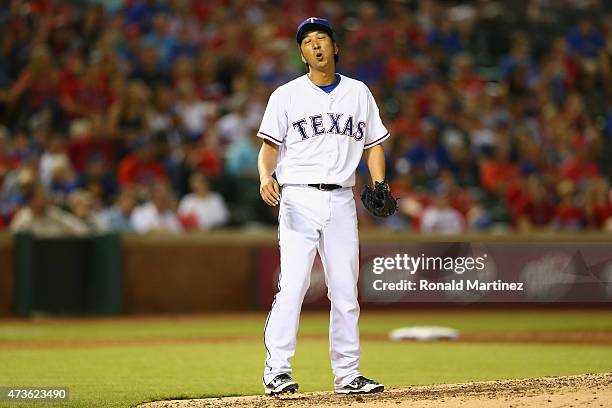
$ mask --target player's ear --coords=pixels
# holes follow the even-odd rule
[[[301,50],[300,53],[301,61],[305,64],[307,64],[307,62]]]

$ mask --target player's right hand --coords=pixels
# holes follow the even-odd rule
[[[276,180],[271,176],[266,176],[261,179],[260,190],[260,194],[263,200],[270,206],[275,206],[279,204],[280,200],[280,187]]]

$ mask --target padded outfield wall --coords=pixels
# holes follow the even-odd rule
[[[279,268],[278,243],[275,231],[251,233],[239,231],[220,231],[212,233],[143,236],[133,235],[96,237],[85,239],[44,240],[22,239],[7,235],[0,235],[0,315],[31,315],[37,313],[62,314],[121,314],[198,313],[216,311],[267,309],[274,295]],[[404,305],[408,302],[443,304],[450,302],[476,303],[489,301],[559,303],[612,303],[612,284],[606,280],[612,276],[612,235],[596,233],[590,234],[468,235],[450,237],[361,232],[361,269],[360,294],[363,307]],[[482,252],[484,248],[494,253],[496,278],[520,280],[530,276],[537,278],[549,274],[555,282],[554,291],[542,292],[542,281],[535,282],[541,292],[532,292],[529,297],[506,294],[506,298],[491,294],[474,298],[473,292],[462,298],[461,292],[441,292],[371,291],[374,280],[405,281],[417,276],[406,271],[404,277],[395,271],[379,275],[372,273],[374,258],[384,255],[388,258],[408,253],[422,257],[429,254],[458,257]],[[325,282],[322,265],[317,256],[313,269],[310,288],[305,298],[304,307],[320,308],[327,305]],[[448,278],[438,274],[426,276],[428,280],[442,282]]]

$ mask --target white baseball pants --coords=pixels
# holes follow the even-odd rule
[[[356,211],[352,188],[344,188],[325,192],[308,186],[290,186],[283,186],[280,205],[279,223],[280,263],[279,290],[274,299],[264,330],[264,342],[267,352],[263,380],[267,384],[276,376],[282,373],[291,374],[290,360],[294,355],[300,314],[303,300],[310,283],[310,274],[315,256],[318,249],[324,268],[328,294],[331,304],[329,338],[331,364],[335,378],[335,388],[343,387],[359,375],[360,348],[358,326],[360,308],[357,299],[358,264],[359,250]]]

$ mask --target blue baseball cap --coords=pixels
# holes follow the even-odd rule
[[[335,42],[333,30],[328,20],[322,18],[314,17],[310,17],[301,22],[297,28],[296,39],[298,44],[300,44],[305,34],[309,31],[316,30],[320,30],[326,32],[331,38]]]

